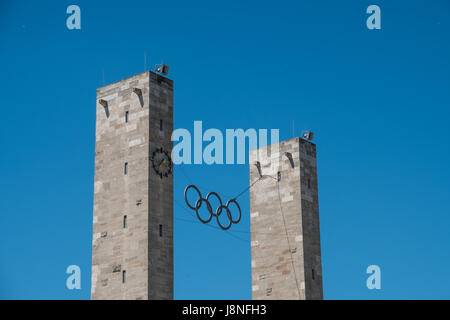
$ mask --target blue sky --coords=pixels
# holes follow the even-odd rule
[[[0,238],[0,299],[90,299],[90,289],[96,88],[103,86],[102,69],[105,85],[144,71],[144,53],[147,57],[147,68],[162,61],[170,65],[170,76],[175,82],[175,128],[193,129],[193,120],[203,120],[203,128],[280,128],[280,140],[291,139],[293,119],[297,136],[304,127],[315,131],[317,144],[324,295],[325,299],[450,299],[449,201],[450,185],[449,115],[450,57],[450,3],[445,0],[421,1],[219,1],[4,1],[0,2],[0,79],[2,124],[0,128],[0,212],[2,220]],[[184,187],[192,182],[225,195],[235,195],[248,185],[248,165],[187,165],[175,168],[175,299],[251,299],[248,193],[239,199],[244,213],[242,222],[229,233],[200,224],[182,208]],[[70,264],[80,265],[82,273],[82,290],[67,290],[65,269]],[[81,30],[67,30],[66,25],[66,7],[75,3],[81,7]],[[365,9],[373,3],[381,7],[381,30],[367,30]],[[381,267],[381,290],[367,290],[365,269],[373,263]]]

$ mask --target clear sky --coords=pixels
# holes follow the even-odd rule
[[[0,158],[0,299],[90,299],[96,88],[144,71],[144,53],[147,57],[147,68],[162,61],[170,65],[170,78],[175,81],[174,119],[176,128],[193,129],[193,120],[203,120],[203,128],[280,128],[280,140],[292,139],[292,121],[295,120],[295,134],[306,128],[315,131],[317,144],[324,295],[325,299],[450,299],[450,237],[450,152],[449,148],[450,86],[450,3],[446,0],[418,1],[227,1],[16,1],[0,0],[0,91],[1,95]],[[200,224],[183,209],[183,188],[192,182],[225,195],[235,195],[248,186],[248,165],[187,165],[175,168],[175,299],[250,299],[251,295],[248,193],[239,199],[244,212],[242,222],[226,232]],[[78,264],[82,272],[82,290],[66,290],[66,266]],[[75,3],[81,7],[81,30],[67,30],[66,25],[66,7]],[[381,290],[368,290],[366,268],[373,263],[381,267]],[[366,8],[375,3],[381,8],[381,30],[368,30]]]

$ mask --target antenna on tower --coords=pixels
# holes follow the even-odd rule
[[[147,56],[146,58],[146,52],[144,52],[144,71],[148,70],[147,69],[147,58],[146,60]]]

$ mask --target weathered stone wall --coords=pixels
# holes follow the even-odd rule
[[[250,151],[250,185],[260,177],[259,169],[254,164],[259,161],[262,175],[266,176],[254,185],[250,190],[251,226],[252,282],[252,299],[323,299],[319,222],[317,178],[315,145],[300,138],[295,138],[278,144]],[[280,172],[280,179],[278,182],[278,172]]]
[[[146,72],[101,88],[97,89],[96,135],[94,198],[91,299],[173,299],[173,175],[162,179],[154,173],[150,160],[153,149],[162,147],[170,153],[172,148],[170,138],[173,122],[173,81],[151,72]],[[106,108],[99,103],[100,98],[108,102]],[[159,224],[163,225],[163,236],[159,237]],[[133,88],[141,89],[142,95],[134,93]],[[122,281],[123,271],[126,271],[126,282]],[[163,119],[163,130],[160,132],[160,119]],[[127,174],[123,171],[127,162]],[[126,214],[126,227],[124,227],[124,218]],[[125,119],[128,111],[128,123]]]
[[[149,299],[173,299],[173,174],[161,179],[151,168],[149,172],[149,232],[148,236],[149,258],[149,268],[148,272],[149,286],[148,291]],[[171,136],[173,129],[173,82],[170,80],[154,73],[150,73],[150,126],[149,131],[150,137],[150,156],[155,149],[162,147],[170,155],[172,151],[172,145]],[[160,223],[162,226],[162,237],[160,237],[159,230]],[[163,120],[163,131],[160,130],[160,120]]]

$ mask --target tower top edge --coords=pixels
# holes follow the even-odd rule
[[[123,82],[129,81],[135,78],[137,78],[148,75],[148,76],[152,76],[155,78],[160,78],[165,79],[165,81],[173,83],[173,80],[166,77],[150,70],[148,70],[141,73],[133,75],[111,83],[105,85],[97,88],[97,92],[105,91],[106,90],[118,85],[119,84]]]
[[[315,146],[316,144],[301,137],[296,137],[289,139],[281,141],[280,141],[277,143],[272,144],[259,147],[255,149],[250,149],[250,151],[255,150],[263,149],[265,148],[272,147],[278,145],[287,143],[292,142],[305,143],[310,144]]]

